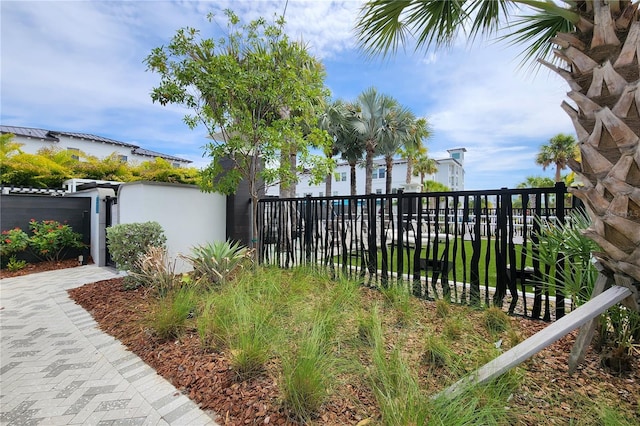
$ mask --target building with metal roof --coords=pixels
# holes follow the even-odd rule
[[[136,163],[137,162],[148,161],[158,157],[168,161],[176,167],[188,166],[192,161],[182,158],[145,149],[137,145],[87,133],[60,131],[14,126],[0,125],[0,133],[5,134],[9,133],[14,135],[14,141],[22,145],[20,149],[27,153],[36,154],[40,149],[49,148],[82,153],[100,158],[105,158],[115,153],[123,161]]]

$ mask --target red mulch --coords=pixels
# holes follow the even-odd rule
[[[53,270],[70,268],[80,266],[80,265],[77,259],[66,259],[68,260],[54,261],[48,261],[28,264],[26,267],[20,270],[12,272],[6,269],[0,269],[0,279],[26,275],[41,272]]]
[[[182,392],[206,410],[210,410],[218,415],[217,421],[225,425],[265,424],[290,425],[298,424],[288,416],[279,399],[278,378],[268,374],[249,380],[239,381],[230,367],[225,354],[204,350],[194,329],[175,340],[159,341],[145,325],[145,317],[150,311],[152,296],[143,289],[124,291],[122,287],[122,277],[86,285],[69,291],[71,298],[91,313],[104,331],[116,337]],[[526,362],[526,379],[511,403],[520,411],[520,424],[538,424],[542,412],[553,424],[560,424],[574,420],[572,412],[581,401],[599,397],[609,400],[613,397],[637,409],[640,374],[636,363],[631,373],[621,376],[613,375],[600,365],[599,355],[592,350],[588,352],[586,360],[572,377],[566,374],[567,358],[577,332],[573,332]],[[331,425],[367,423],[379,415],[370,389],[354,386],[340,391],[341,396],[332,398],[324,404],[315,424]],[[548,325],[542,322],[528,321],[526,326],[520,328],[525,338]],[[554,405],[549,406],[549,394],[556,394]],[[526,321],[513,318],[512,322]],[[579,395],[585,399],[575,399]]]

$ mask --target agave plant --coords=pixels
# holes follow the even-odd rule
[[[195,283],[208,287],[212,285],[222,284],[235,276],[240,269],[251,263],[252,257],[252,252],[245,247],[236,242],[218,241],[204,245],[196,246],[192,248],[190,256],[183,256],[193,266],[193,278]]]

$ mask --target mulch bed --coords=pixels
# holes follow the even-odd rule
[[[6,269],[0,269],[0,279],[26,275],[46,271],[76,267],[81,266],[76,258],[72,259],[69,259],[57,261],[47,261],[35,263],[30,263],[24,268],[13,272]]]
[[[86,285],[69,291],[70,297],[93,315],[103,331],[113,335],[186,395],[205,409],[218,414],[217,421],[225,425],[265,424],[288,425],[299,424],[288,416],[280,401],[277,378],[267,373],[250,380],[240,381],[230,367],[224,353],[204,350],[194,329],[190,330],[177,340],[159,341],[145,325],[147,315],[151,309],[153,297],[143,289],[123,291],[122,277]],[[585,361],[572,377],[566,373],[567,357],[575,338],[575,331],[525,363],[526,379],[511,403],[520,413],[520,424],[538,424],[541,412],[548,417],[550,424],[565,424],[573,420],[572,408],[576,403],[575,395],[579,394],[594,401],[601,395],[608,399],[612,395],[637,407],[640,376],[637,361],[631,373],[623,376],[613,375],[601,366],[598,354],[590,350]],[[355,386],[340,390],[343,397],[333,397],[324,405],[315,423],[324,425],[355,424],[363,425],[378,416],[371,390]],[[547,323],[513,318],[512,321],[528,321],[521,331],[526,338],[545,327]],[[557,395],[556,403],[549,406],[549,394]]]

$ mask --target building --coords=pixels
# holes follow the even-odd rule
[[[453,191],[459,191],[464,190],[464,158],[465,148],[448,149],[449,157],[436,160],[438,170],[434,175],[425,176],[425,180],[433,180],[447,186]],[[334,179],[332,183],[332,194],[325,194],[325,182],[313,186],[310,182],[310,175],[300,174],[296,189],[296,196],[300,197],[308,195],[315,196],[335,196],[350,195],[350,165],[345,162],[339,162],[334,171]],[[372,193],[385,194],[386,178],[386,167],[383,159],[375,159],[372,177]],[[407,161],[403,159],[398,159],[393,162],[392,175],[392,193],[407,187],[406,181]],[[365,168],[356,165],[356,176],[357,194],[364,194],[365,180]],[[267,187],[266,195],[275,196],[279,194],[278,185]],[[420,178],[412,175],[411,183],[419,186]]]
[[[153,160],[158,157],[167,160],[175,167],[186,167],[192,162],[182,158],[145,149],[140,146],[90,134],[22,127],[0,125],[0,133],[5,134],[9,133],[14,135],[14,141],[22,145],[20,149],[25,153],[36,154],[40,149],[49,148],[83,153],[100,158],[105,158],[115,153],[123,162],[138,163],[145,161]]]

